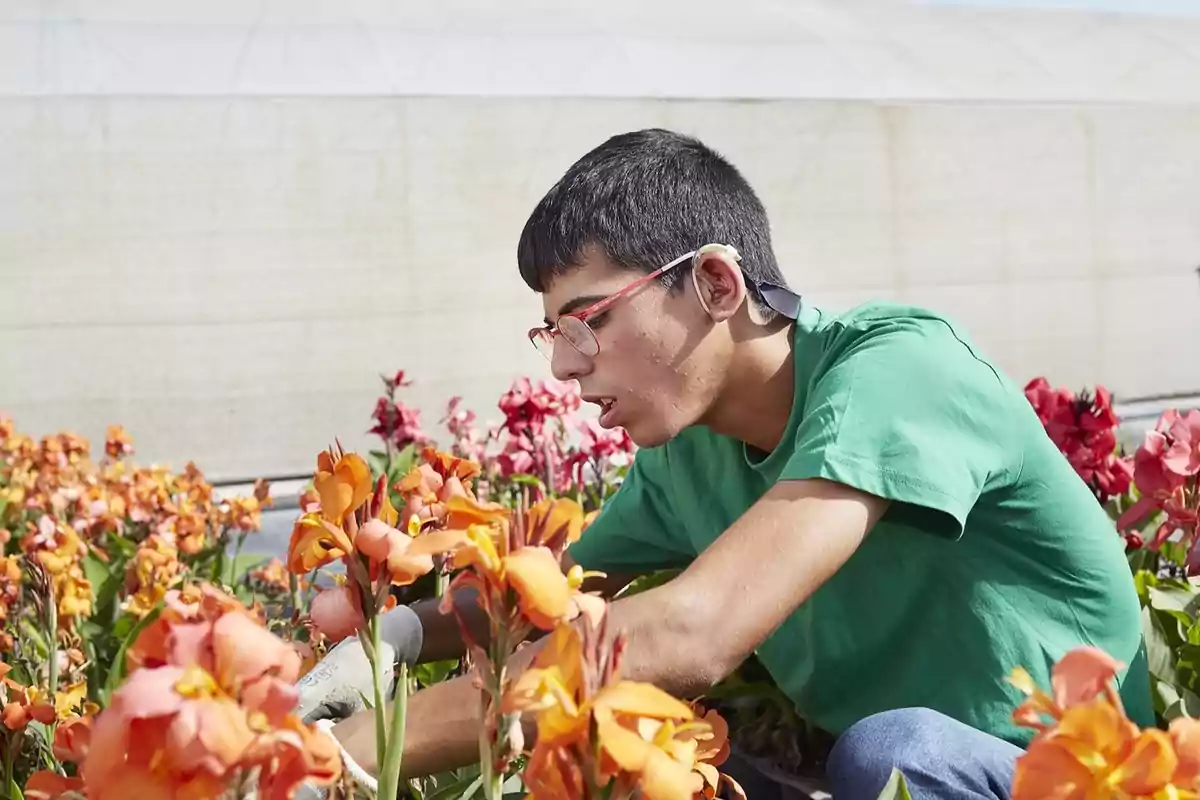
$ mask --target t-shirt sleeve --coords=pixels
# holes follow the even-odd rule
[[[605,503],[598,515],[568,551],[572,559],[586,569],[603,571],[648,572],[685,566],[695,555],[679,535],[666,492],[669,479],[666,454],[663,448],[639,450],[621,486]]]
[[[965,520],[991,477],[1007,470],[1006,442],[1012,441],[1012,397],[1003,379],[942,321],[933,319],[906,319],[880,323],[868,331],[861,332],[837,354],[809,392],[803,419],[797,430],[794,450],[779,479],[825,478],[905,505],[907,512],[921,515],[921,527],[931,527],[952,538],[961,537]]]

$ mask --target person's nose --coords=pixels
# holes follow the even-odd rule
[[[551,371],[553,376],[560,381],[578,380],[582,376],[589,374],[592,370],[592,363],[593,359],[585,355],[561,337],[556,337],[553,346],[551,361]]]

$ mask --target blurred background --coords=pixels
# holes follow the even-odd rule
[[[364,447],[381,376],[401,369],[416,382],[401,395],[433,429],[453,394],[487,420],[499,417],[495,401],[517,376],[549,377],[523,334],[543,313],[515,269],[516,238],[533,204],[576,158],[614,133],[660,125],[697,135],[729,157],[757,187],[772,216],[777,253],[791,282],[817,304],[838,310],[871,297],[903,300],[950,313],[1021,384],[1038,375],[1074,390],[1100,383],[1112,390],[1133,425],[1200,389],[1200,2],[1118,1],[743,0],[735,5],[632,0],[487,3],[362,0],[2,0],[0,10],[0,404],[31,435],[69,429],[101,442],[108,423],[124,424],[136,440],[139,462],[196,463],[218,484],[308,475],[316,452],[338,437],[350,448]]]

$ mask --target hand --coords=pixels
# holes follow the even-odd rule
[[[341,720],[367,708],[364,698],[374,698],[374,684],[371,665],[357,636],[352,636],[339,643],[307,674],[296,684],[300,697],[296,712],[306,724],[321,719]],[[391,698],[395,681],[393,667],[402,661],[410,666],[416,663],[422,647],[423,631],[418,615],[407,606],[398,606],[380,617],[385,698]]]

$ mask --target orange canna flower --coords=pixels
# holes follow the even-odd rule
[[[56,800],[62,797],[71,797],[73,792],[78,796],[87,796],[82,778],[61,776],[56,772],[45,770],[41,770],[30,775],[23,792],[25,800]]]
[[[347,556],[353,552],[353,544],[348,534],[340,527],[331,523],[320,513],[308,513],[299,518],[294,526],[288,549],[288,569],[293,572],[303,574]]]
[[[730,751],[728,722],[715,710],[706,710],[701,706],[697,706],[696,710],[711,730],[708,734],[701,733],[697,737],[698,747],[695,757],[695,769],[703,778],[702,796],[704,800],[714,800],[723,787],[728,787],[732,795],[745,800],[746,796],[741,786],[733,779],[716,769],[728,759]]]
[[[550,630],[560,621],[575,619],[580,613],[598,613],[603,601],[579,592],[585,578],[600,573],[586,573],[577,566],[564,575],[559,559],[562,549],[582,527],[582,509],[571,500],[542,501],[531,508],[524,518],[506,519],[499,507],[485,506],[468,497],[455,497],[447,501],[447,521],[466,525],[464,530],[451,529],[441,532],[442,538],[429,541],[439,547],[452,547],[452,567],[465,570],[454,579],[450,589],[469,587],[478,590],[480,604],[492,619],[510,618],[513,614],[508,609],[509,589],[516,598],[518,617],[539,629]],[[452,591],[444,596],[442,606],[445,612],[453,608]],[[439,536],[437,532],[425,536]]]
[[[727,726],[713,711],[700,721],[691,707],[650,684],[619,679],[620,641],[604,645],[603,628],[587,621],[583,635],[573,625],[561,624],[549,635],[546,646],[504,696],[503,713],[529,712],[535,714],[538,736],[523,777],[533,797],[542,800],[597,797],[611,781],[615,781],[614,797],[622,797],[635,790],[648,800],[688,800],[704,794],[711,770],[713,787],[720,786],[723,778],[714,770],[727,754]]]
[[[1200,720],[1188,717],[1180,717],[1171,721],[1167,728],[1179,761],[1173,782],[1181,786],[1196,786],[1200,781]]]
[[[395,487],[405,497],[405,504],[401,511],[404,519],[411,519],[414,515],[423,523],[428,521],[445,522],[447,510],[446,503],[451,497],[472,497],[471,481],[480,474],[480,465],[476,462],[439,451],[428,446],[421,451],[424,462],[411,468]]]
[[[1156,729],[1141,730],[1126,717],[1112,680],[1123,665],[1098,649],[1087,647],[1071,651],[1054,666],[1051,678],[1053,697],[1038,689],[1025,669],[1015,669],[1009,680],[1028,697],[1014,712],[1014,721],[1038,731],[1025,754],[1018,759],[1012,797],[1016,800],[1053,797],[1057,800],[1150,799],[1156,800],[1196,798],[1200,768],[1200,723],[1194,720],[1176,720],[1169,732]]]
[[[93,711],[83,716],[75,716],[61,721],[55,728],[52,749],[54,756],[63,762],[82,763],[86,756],[90,745],[94,715],[98,710],[93,707]]]
[[[106,797],[105,789],[129,769],[149,771],[180,786],[198,777],[218,785],[223,784],[254,739],[247,712],[219,688],[213,676],[197,665],[186,667],[169,666],[136,670],[113,696],[111,705],[99,715],[81,773],[88,785]]]
[[[296,787],[305,780],[320,785],[331,785],[341,776],[341,755],[339,747],[329,736],[302,725],[293,717],[289,717],[276,729],[270,733],[259,737],[252,743],[245,756],[244,763],[257,766],[263,771],[259,774],[258,795],[266,800],[290,800]]]
[[[373,485],[369,467],[356,455],[321,453],[314,485],[320,496],[320,509],[308,505],[305,512],[295,524],[289,546],[287,568],[299,575],[340,558],[345,565],[347,582],[336,589],[319,595],[313,604],[311,618],[314,627],[334,641],[344,638],[395,602],[387,588],[392,585],[408,585],[434,568],[434,555],[440,555],[452,541],[436,534],[423,535],[421,519],[413,515],[406,533],[396,527],[401,517],[390,501],[384,476]]]
[[[13,667],[4,663],[0,663],[0,701],[3,705],[2,712],[2,720],[5,727],[12,731],[23,731],[29,722],[35,720],[44,724],[54,723],[56,716],[54,706],[48,702],[43,692],[38,688],[24,685],[7,676]]]
[[[528,543],[547,547],[559,555],[570,545],[580,538],[586,519],[581,506],[575,501],[568,498],[556,498],[537,503],[529,509],[527,524],[529,530]]]
[[[322,517],[337,526],[344,524],[348,516],[355,511],[370,497],[373,486],[370,468],[362,458],[352,453],[338,457],[327,451],[318,454],[317,471],[313,480],[313,486],[320,499]]]
[[[331,762],[327,754],[336,746],[323,735],[301,725],[292,713],[299,697],[294,685],[301,671],[300,651],[269,632],[261,621],[226,593],[204,584],[168,592],[161,615],[143,630],[129,652],[132,673],[91,727],[81,771],[91,799],[120,798],[135,790],[150,796],[202,797],[219,796],[240,774],[259,769],[259,797],[283,800],[301,781],[332,782],[340,774],[340,761]]]

